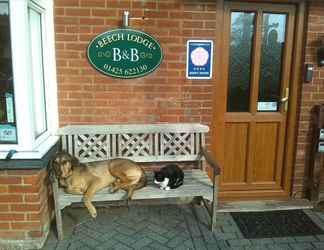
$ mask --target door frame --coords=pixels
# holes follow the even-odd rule
[[[245,191],[224,191],[220,190],[220,200],[228,200],[261,199],[288,199],[291,195],[294,165],[296,148],[298,123],[297,125],[298,117],[299,103],[300,85],[302,81],[302,70],[305,40],[305,27],[306,1],[304,0],[240,0],[228,0],[228,2],[237,2],[248,3],[250,2],[268,4],[266,3],[281,4],[293,4],[296,6],[295,29],[293,49],[294,61],[291,67],[291,76],[290,80],[291,84],[290,93],[289,108],[287,120],[287,132],[286,136],[284,166],[283,179],[283,190],[276,191],[274,190],[264,191],[266,190],[243,192]],[[211,129],[211,152],[222,168],[225,161],[225,157],[224,146],[218,144],[225,141],[225,122],[226,104],[225,100],[227,95],[227,89],[225,81],[225,74],[220,73],[225,72],[223,49],[225,38],[218,35],[215,39],[215,57],[214,72],[219,72],[215,74],[214,100],[213,111],[213,117]],[[223,34],[224,14],[224,4],[225,0],[218,0],[216,6],[216,26],[217,34]]]

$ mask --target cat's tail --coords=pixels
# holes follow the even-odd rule
[[[177,180],[174,184],[172,188],[176,188],[182,185],[183,185],[183,179],[177,179]]]

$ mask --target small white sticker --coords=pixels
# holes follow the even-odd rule
[[[258,105],[257,110],[260,111],[277,111],[277,102],[258,102]]]
[[[319,152],[323,153],[324,151],[324,142],[319,142],[318,147],[318,152]]]
[[[13,98],[13,94],[11,93],[5,93],[6,103],[7,118],[7,122],[9,123],[13,123],[14,121],[14,109]]]

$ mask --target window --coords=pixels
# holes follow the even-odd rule
[[[54,135],[58,127],[57,102],[55,59],[53,12],[53,0],[0,0],[0,95],[0,158],[3,158],[7,151],[13,149],[18,151],[14,158],[37,158],[54,144],[57,139]],[[2,67],[3,63],[6,67]]]
[[[32,80],[33,96],[32,96],[34,115],[34,124],[35,126],[34,131],[35,139],[47,130],[46,117],[46,110],[44,81],[43,58],[43,42],[42,35],[43,37],[42,24],[43,23],[42,16],[42,10],[33,4],[34,5],[30,5],[28,13],[29,19],[29,38],[31,46],[31,64]]]
[[[13,144],[17,143],[16,122],[15,116],[14,99],[14,87],[13,78],[11,48],[10,30],[9,9],[9,5],[8,1],[0,1],[0,143],[4,143]]]

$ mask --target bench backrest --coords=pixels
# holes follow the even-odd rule
[[[61,149],[67,151],[78,158],[82,162],[87,162],[105,160],[115,158],[126,158],[138,162],[156,162],[179,161],[193,161],[197,160],[200,148],[205,145],[205,134],[209,131],[209,127],[205,125],[194,123],[181,123],[169,124],[138,124],[116,125],[71,125],[60,128],[57,134],[61,136]]]

